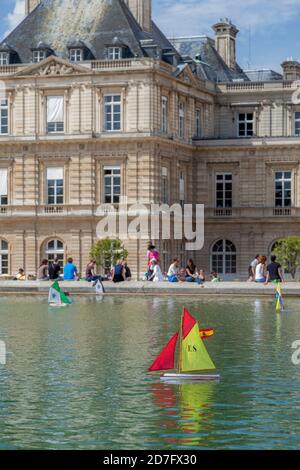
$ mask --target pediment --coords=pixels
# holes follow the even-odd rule
[[[176,78],[182,81],[183,82],[197,86],[198,84],[196,77],[193,74],[188,64],[185,64],[185,65],[181,71],[180,71],[176,74]]]
[[[84,74],[89,73],[89,69],[86,68],[57,57],[55,56],[51,56],[38,63],[36,63],[27,67],[15,75],[20,76],[41,76],[39,77],[48,76],[60,76]]]

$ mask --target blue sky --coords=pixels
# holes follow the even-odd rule
[[[299,36],[300,16],[300,0],[247,0],[247,2],[237,2],[237,0],[153,0],[154,11],[153,15],[156,22],[168,36],[199,34],[213,35],[211,25],[222,17],[228,17],[241,29],[238,38],[238,59],[241,66],[247,69],[249,64],[251,68],[263,67],[270,68],[280,71],[280,64],[288,57],[292,57],[300,61],[300,40]],[[24,9],[24,0],[0,0],[0,38],[21,20]]]

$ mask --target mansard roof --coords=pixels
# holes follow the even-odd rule
[[[270,69],[259,69],[255,70],[245,70],[245,74],[246,74],[250,81],[275,81],[277,80],[282,81],[283,79],[283,75],[277,72]]]
[[[105,51],[107,44],[112,44],[115,37],[127,45],[134,57],[145,57],[151,55],[151,49],[144,50],[140,41],[151,40],[161,49],[170,49],[177,53],[168,40],[154,23],[151,33],[144,32],[139,25],[123,0],[42,0],[40,4],[11,32],[5,40],[16,50],[22,63],[31,63],[31,51],[41,42],[48,44],[57,56],[63,58],[68,58],[68,45],[81,40],[92,53],[95,59],[101,60],[106,57]]]
[[[200,77],[201,78],[215,82],[230,82],[239,79],[249,81],[249,79],[237,63],[234,71],[229,68],[217,51],[215,47],[215,41],[207,36],[192,36],[190,37],[181,37],[170,39],[170,41],[177,50],[181,56],[187,56],[193,59],[197,64],[197,72]]]

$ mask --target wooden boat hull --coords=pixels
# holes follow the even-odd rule
[[[191,374],[169,373],[164,375],[160,377],[162,381],[186,381],[195,382],[212,381],[216,381],[220,380],[220,375],[217,375]]]

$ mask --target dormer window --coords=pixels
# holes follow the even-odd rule
[[[37,63],[40,62],[46,58],[46,52],[42,50],[34,50],[32,53],[32,61],[33,63]]]
[[[83,61],[83,50],[79,48],[74,48],[69,50],[70,60],[72,62],[78,62]]]
[[[9,53],[7,52],[0,52],[0,65],[8,65],[9,63]]]
[[[108,60],[120,60],[122,57],[122,48],[120,47],[109,47],[108,50]]]
[[[54,55],[54,53],[50,46],[45,43],[41,42],[35,48],[31,49],[32,51],[32,62],[34,63],[38,63],[42,61],[48,57],[52,55]]]
[[[78,39],[73,39],[75,40],[70,41],[68,45],[67,46],[69,56],[69,60],[72,62],[79,62],[87,60],[94,60],[95,58],[92,52],[91,51],[83,41]]]

